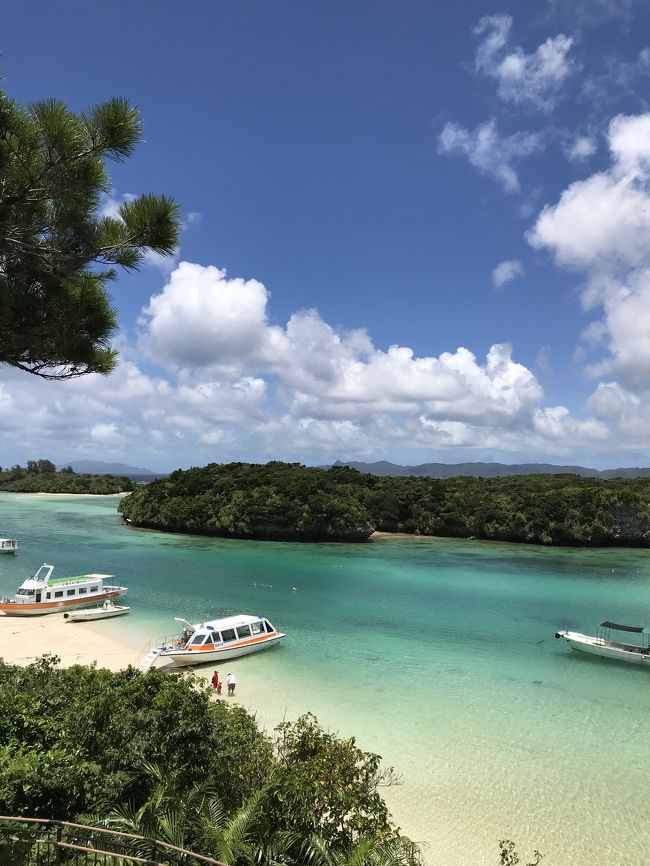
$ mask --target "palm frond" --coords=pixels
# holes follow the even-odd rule
[[[376,856],[379,846],[379,840],[372,838],[363,838],[356,843],[354,847],[345,860],[345,866],[367,866],[376,862]]]
[[[163,813],[158,820],[158,832],[157,837],[160,841],[167,842],[177,847],[184,847],[186,828],[186,823],[183,815],[176,810],[170,809]]]
[[[319,836],[313,835],[304,841],[301,847],[302,860],[309,866],[339,866],[338,860],[333,853],[323,838]]]

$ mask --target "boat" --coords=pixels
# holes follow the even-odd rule
[[[115,598],[126,594],[128,588],[107,583],[114,575],[93,573],[63,578],[52,579],[54,566],[44,563],[33,576],[25,580],[17,590],[14,599],[5,598],[0,601],[0,614],[15,616],[28,616],[54,613],[71,607],[76,608],[96,605],[107,599]]]
[[[279,643],[286,635],[280,632],[262,615],[237,614],[229,617],[203,622],[199,624],[192,624],[181,618],[174,619],[183,625],[181,633],[169,638],[162,638],[155,640],[147,654],[141,662],[139,669],[143,671],[150,669],[158,658],[171,662],[178,666],[183,666],[219,662],[267,649]]]
[[[101,606],[74,611],[70,613],[64,613],[64,618],[69,622],[83,622],[110,618],[130,613],[130,607],[122,605],[115,605],[111,599],[106,599]]]
[[[18,542],[14,539],[0,538],[0,554],[10,554],[17,553],[18,549]]]
[[[650,628],[642,626],[630,626],[606,621],[598,624],[596,637],[572,631],[561,631],[554,633],[557,639],[564,638],[572,649],[581,652],[626,662],[650,666]],[[640,635],[641,644],[628,643],[611,639],[611,632],[616,632]]]

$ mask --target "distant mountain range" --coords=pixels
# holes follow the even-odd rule
[[[605,479],[612,478],[625,478],[650,477],[650,468],[625,468],[598,470],[579,466],[538,463],[514,464],[471,462],[454,464],[428,463],[412,466],[397,465],[387,461],[368,463],[356,461],[337,461],[332,465],[350,467],[362,472],[382,476],[422,476],[440,478],[464,476],[489,478],[518,475],[539,474],[568,474]]]
[[[138,479],[159,477],[161,473],[154,473],[150,470],[145,468],[131,466],[123,463],[86,460],[72,461],[59,465],[59,469],[67,466],[71,466],[75,472],[82,474],[102,475],[107,474],[130,477],[136,476]]]
[[[480,462],[470,462],[453,464],[437,463],[425,463],[412,466],[395,464],[388,461],[380,461],[369,463],[357,461],[345,461],[337,460],[333,466],[348,466],[361,472],[382,476],[421,476],[441,478],[464,476],[489,478],[518,475],[537,474],[568,474],[605,479],[612,478],[625,478],[650,477],[650,468],[634,467],[600,470],[580,466],[539,463],[511,464]],[[100,475],[107,474],[127,477],[139,481],[153,480],[154,478],[165,477],[169,473],[157,473],[145,468],[132,466],[125,463],[81,460],[61,464],[58,468],[71,465],[76,473]]]

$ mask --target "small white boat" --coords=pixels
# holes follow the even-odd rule
[[[100,607],[90,608],[79,610],[69,613],[64,613],[64,618],[69,622],[81,622],[105,619],[130,613],[130,607],[117,605],[113,604],[112,600],[106,600]]]
[[[64,578],[52,579],[53,565],[43,564],[34,575],[23,582],[16,592],[14,599],[7,598],[0,600],[0,614],[15,616],[28,616],[54,613],[71,607],[75,608],[86,607],[99,604],[105,600],[126,594],[128,588],[107,583],[114,575],[94,573]]]
[[[0,538],[0,554],[10,554],[17,553],[18,549],[18,544],[16,540],[12,539]]]
[[[631,626],[605,621],[597,626],[597,633],[595,637],[572,631],[560,631],[555,634],[556,639],[564,638],[572,649],[581,652],[635,664],[650,666],[650,629],[642,626]],[[611,631],[641,635],[641,644],[628,643],[611,640]]]
[[[173,637],[160,638],[154,641],[151,648],[141,661],[138,669],[145,671],[151,668],[158,658],[168,661],[180,666],[218,662],[264,650],[275,645],[287,635],[280,632],[263,616],[240,614],[198,624],[191,624],[182,618],[174,618],[184,625],[181,633]]]

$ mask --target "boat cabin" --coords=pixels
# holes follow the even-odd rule
[[[113,576],[105,574],[90,574],[56,579],[52,579],[53,565],[43,564],[38,570],[35,575],[25,580],[17,590],[15,597],[15,604],[34,604],[52,602],[79,601],[88,597],[101,595],[105,592],[104,585],[104,580]]]

